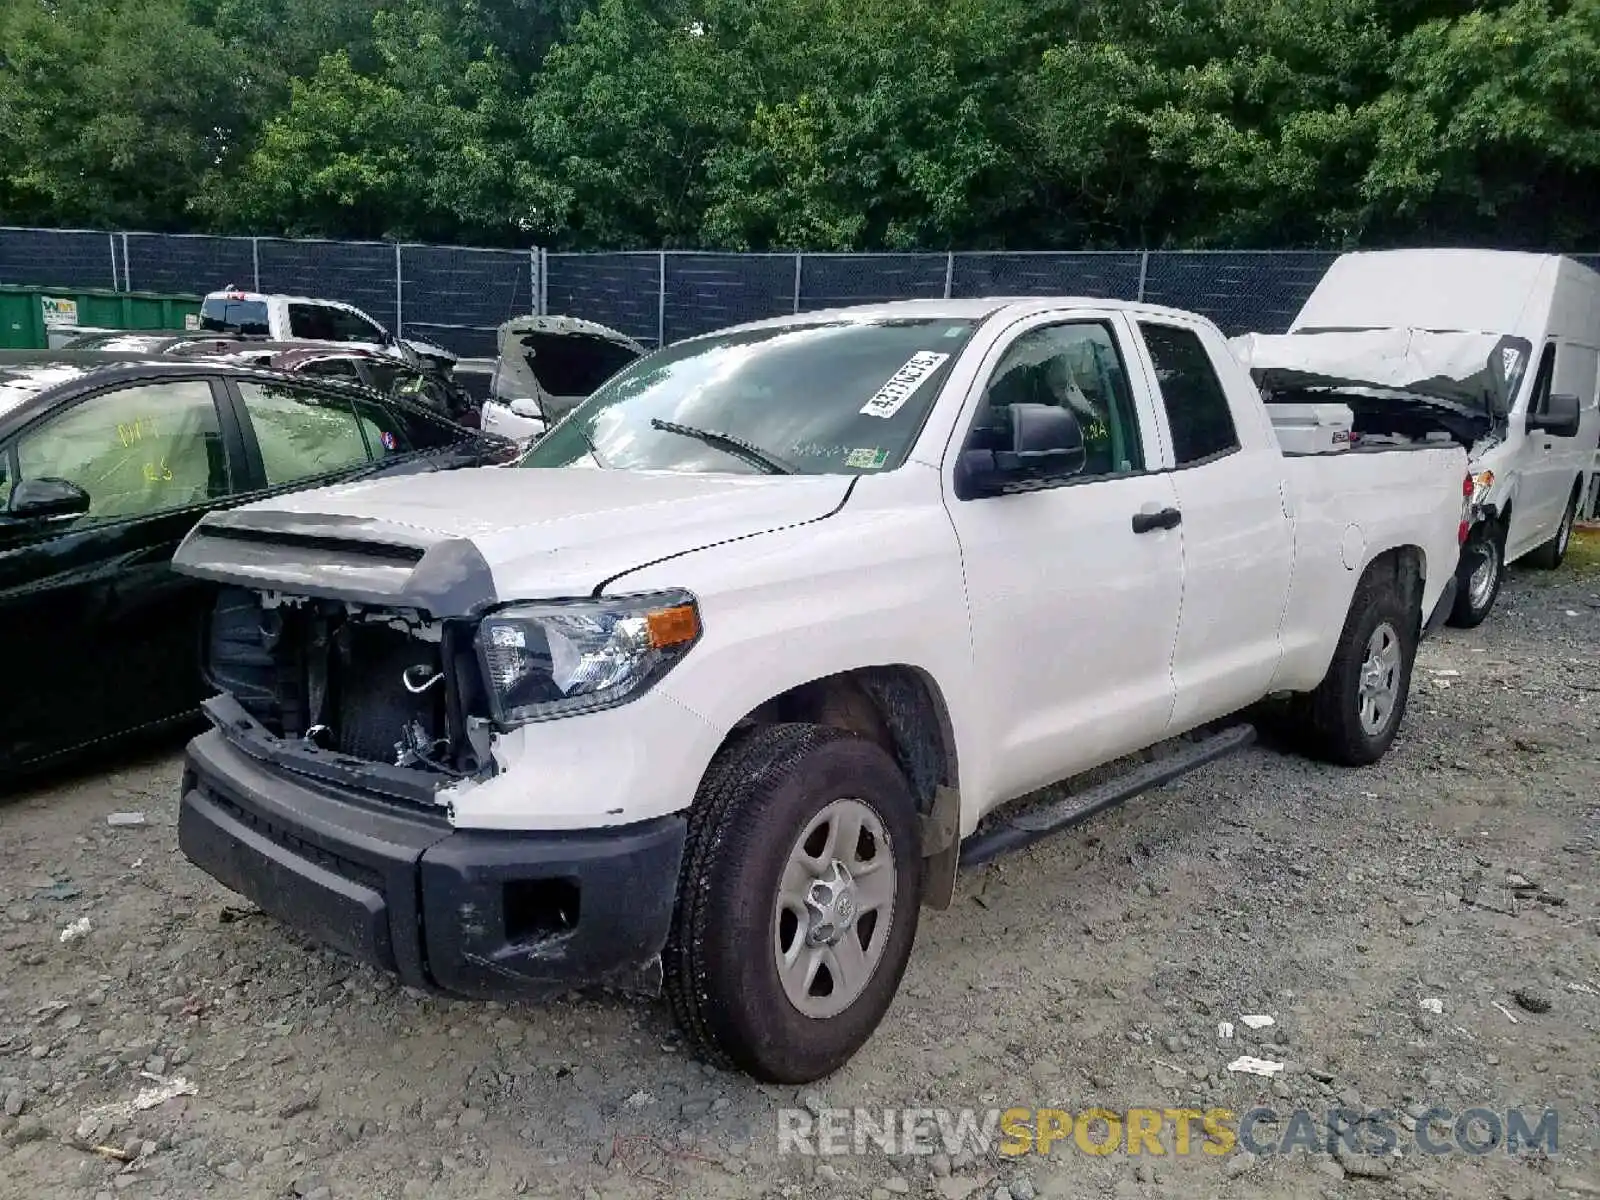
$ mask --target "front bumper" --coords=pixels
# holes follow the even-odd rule
[[[612,829],[531,833],[454,830],[439,813],[375,798],[263,762],[235,745],[221,729],[194,738],[187,750],[179,818],[179,847],[197,866],[290,926],[418,988],[477,999],[535,999],[579,985],[600,984],[653,994],[660,988],[660,958],[673,910],[687,823],[678,814]]]

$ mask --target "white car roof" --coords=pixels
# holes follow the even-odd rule
[[[1015,320],[1036,314],[1081,308],[1127,312],[1134,316],[1194,320],[1195,313],[1164,306],[1106,298],[1062,295],[1047,296],[916,299],[839,307],[791,314],[737,325],[700,336],[715,336],[720,333],[846,320],[875,320],[910,317],[936,320],[943,319],[980,321],[1000,314]]]
[[[356,308],[346,302],[324,298],[319,298],[285,294],[252,292],[235,289],[222,289],[205,294],[203,300],[221,299],[250,302],[261,302],[280,301],[288,303],[300,303],[349,308]]]

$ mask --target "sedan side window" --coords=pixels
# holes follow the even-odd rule
[[[367,446],[351,400],[277,385],[240,381],[238,388],[257,440],[268,486],[278,486],[366,465],[369,461]]]
[[[9,459],[9,451],[0,450],[0,509],[4,508],[9,502],[11,487]]]
[[[87,491],[91,507],[78,524],[131,519],[198,505],[227,495],[230,487],[218,416],[210,384],[203,380],[178,380],[147,383],[89,397],[38,428],[24,433],[17,443],[18,479],[62,478]]]
[[[458,444],[471,435],[447,419],[397,403],[383,405],[393,429],[415,451],[435,450]]]
[[[1097,322],[1077,322],[1035,328],[1019,336],[1005,352],[992,375],[968,443],[968,449],[1005,450],[1004,438],[1009,427],[1008,406],[1019,403],[1052,405],[1073,411],[1083,433],[1086,461],[1078,477],[1110,476],[1143,470],[1144,460],[1137,416],[1123,364],[1110,328]]]

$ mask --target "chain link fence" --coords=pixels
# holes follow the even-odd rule
[[[836,306],[916,298],[1063,295],[1144,301],[1195,311],[1212,318],[1226,333],[1282,331],[1336,256],[1328,251],[1049,252],[740,254],[709,252],[563,253],[388,243],[0,228],[0,283],[50,288],[203,293],[227,287],[337,299],[357,306],[403,335],[434,342],[466,358],[492,358],[495,328],[509,317],[544,312],[584,318],[613,327],[647,344],[666,343],[736,323]],[[1600,270],[1600,255],[1578,255],[1579,260]]]
[[[549,312],[585,317],[614,327],[646,343],[669,342],[739,322],[839,306],[918,298],[1064,295],[1142,301],[1195,311],[1212,318],[1228,333],[1284,330],[1336,255],[1312,251],[1067,252],[784,254],[728,254],[691,252],[548,253],[544,256]]]
[[[495,328],[506,319],[538,310],[540,251],[463,248],[377,242],[0,228],[0,284],[59,289],[198,294],[229,288],[339,300],[354,305],[403,336],[435,343],[465,358],[493,358]]]

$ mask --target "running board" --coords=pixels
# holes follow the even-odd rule
[[[997,823],[994,827],[973,835],[961,844],[960,869],[986,864],[1006,852],[1017,850],[1085,820],[1154,787],[1160,786],[1255,742],[1256,728],[1245,723],[1224,729],[1171,755],[1139,766],[1126,773],[1056,803],[1027,810]]]

